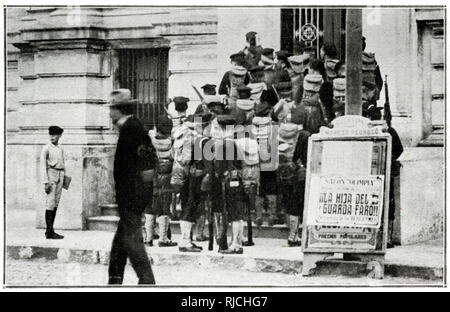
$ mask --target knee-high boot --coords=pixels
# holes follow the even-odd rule
[[[156,216],[153,214],[145,214],[145,232],[144,243],[149,245],[151,246],[153,245],[152,240],[153,242],[153,235],[155,231],[156,223]]]
[[[178,244],[176,242],[172,242],[168,237],[168,233],[170,221],[170,219],[168,215],[163,215],[159,217],[159,222],[160,238],[158,244],[159,247],[170,247],[175,246]]]
[[[180,252],[200,252],[201,250],[193,245],[191,239],[191,232],[193,223],[188,221],[182,220],[180,220],[181,238],[179,249]]]
[[[269,218],[269,226],[271,226],[275,224],[277,219],[277,196],[275,195],[268,195],[267,198],[268,202]]]
[[[255,206],[256,218],[255,222],[257,226],[261,226],[263,223],[263,218],[262,213],[264,206],[264,197],[262,196],[255,196]]]
[[[294,215],[288,215],[289,217],[289,229],[288,246],[291,247],[298,246],[300,245],[300,241],[298,239],[298,231],[299,221],[299,217]]]

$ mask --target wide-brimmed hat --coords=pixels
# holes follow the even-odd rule
[[[129,89],[121,88],[120,89],[116,89],[111,92],[110,95],[110,99],[109,103],[104,106],[112,107],[123,106],[134,104],[138,102],[136,99],[132,99],[131,95],[131,91]]]

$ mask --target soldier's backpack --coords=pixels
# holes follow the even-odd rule
[[[191,161],[192,151],[192,139],[193,141],[192,131],[185,122],[172,131],[173,145],[173,156],[174,160],[173,164],[172,173],[171,184],[177,186],[182,186],[186,181],[188,177],[189,169],[189,162]]]
[[[305,123],[303,128],[311,133],[318,133],[321,126],[325,125],[325,122],[321,107],[318,99],[314,98],[310,99],[303,99],[300,104],[304,106],[306,114]]]
[[[253,126],[252,129],[253,134],[256,139],[258,143],[258,149],[260,164],[260,171],[275,171],[278,166],[278,158],[274,157],[272,149],[277,138],[276,128],[274,126],[271,117],[263,117],[255,116],[252,121]]]
[[[326,74],[329,80],[332,80],[337,77],[336,65],[340,62],[339,60],[335,59],[327,59],[326,61],[325,59],[324,65],[326,72]]]
[[[157,159],[156,171],[160,174],[170,174],[172,170],[173,157],[172,156],[172,142],[171,137],[159,137],[155,130],[150,130],[149,133],[152,143],[156,151]]]
[[[293,123],[281,123],[278,133],[279,146],[278,147],[279,155],[279,159],[278,176],[280,184],[285,186],[290,185],[295,181],[296,174],[295,170],[295,166],[293,162],[293,158],[301,126]]]

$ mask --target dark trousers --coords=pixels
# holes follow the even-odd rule
[[[139,279],[138,284],[155,284],[155,281],[150,262],[145,249],[143,242],[141,222],[141,216],[133,213],[129,213],[120,219],[116,233],[113,240],[110,256],[109,271],[109,284],[122,284],[127,258],[129,258],[133,268],[135,271]]]

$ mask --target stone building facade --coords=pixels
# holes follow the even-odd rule
[[[55,226],[66,229],[85,229],[86,218],[99,214],[99,203],[114,202],[112,174],[112,161],[117,134],[111,125],[105,105],[112,88],[127,86],[142,103],[137,114],[147,123],[151,125],[153,116],[159,113],[167,99],[181,94],[190,98],[190,110],[200,103],[190,84],[199,87],[205,83],[218,83],[229,65],[229,55],[244,48],[245,34],[251,30],[259,33],[262,47],[286,48],[285,38],[293,37],[306,8],[277,8],[157,7],[6,7],[7,24],[6,181],[7,208],[32,209],[36,210],[36,225],[42,226],[42,186],[39,182],[38,160],[41,148],[48,140],[47,127],[55,123],[65,129],[62,142],[69,156],[67,163],[68,170],[73,178],[71,191],[63,193],[61,215]],[[390,101],[394,117],[393,124],[407,148],[401,160],[403,165],[399,183],[397,233],[402,243],[410,243],[441,235],[443,225],[443,137],[445,104],[444,67],[444,11],[439,8],[422,9],[406,8],[363,8],[363,33],[367,39],[367,51],[375,52],[383,77],[388,74]],[[326,38],[338,38],[344,30],[342,24],[329,28],[337,15],[324,9],[314,15]],[[379,104],[384,103],[383,91]]]

